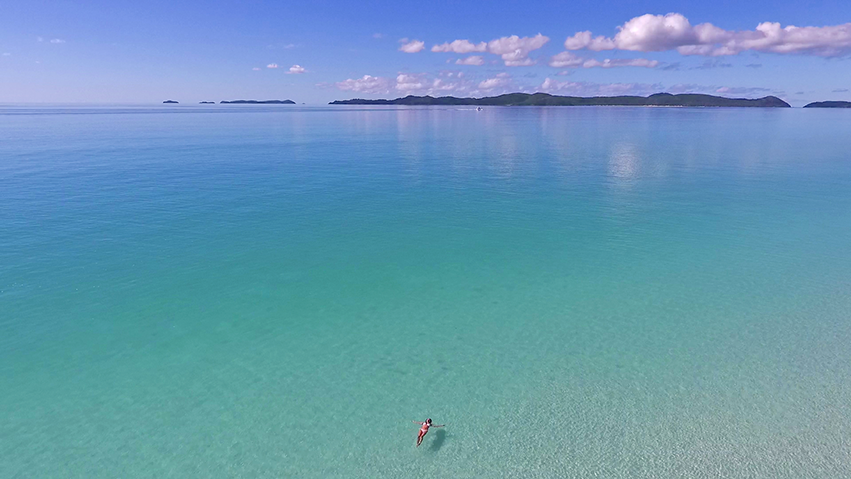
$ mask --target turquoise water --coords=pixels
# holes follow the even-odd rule
[[[273,107],[3,107],[0,113],[0,477],[154,477],[683,477],[834,478],[851,476],[851,118],[841,110],[592,108],[386,109]],[[416,424],[428,417],[445,424],[416,448]]]

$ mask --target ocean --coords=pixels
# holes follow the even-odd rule
[[[834,478],[851,476],[851,119],[840,110],[586,107],[455,108],[250,106],[0,106],[0,478],[366,477]],[[430,431],[420,448],[415,447],[418,420],[447,425]]]

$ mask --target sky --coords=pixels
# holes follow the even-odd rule
[[[796,106],[818,100],[851,100],[851,1],[730,0],[700,1],[613,0],[542,2],[512,0],[403,2],[301,1],[71,1],[5,0],[0,6],[0,103],[159,103],[168,98],[187,103],[233,99],[292,99],[298,103],[319,104],[341,98],[394,98],[410,95],[491,96],[508,92],[538,92],[582,96],[694,92],[750,98],[775,95]]]

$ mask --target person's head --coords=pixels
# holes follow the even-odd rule
[[[426,421],[426,424],[431,425],[432,421],[429,417]]]

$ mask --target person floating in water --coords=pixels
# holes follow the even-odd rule
[[[428,418],[425,422],[413,421],[416,424],[422,425],[418,435],[417,442],[416,446],[419,447],[424,437],[427,433],[430,427],[444,427],[446,424],[440,425],[432,425],[432,419]]]

